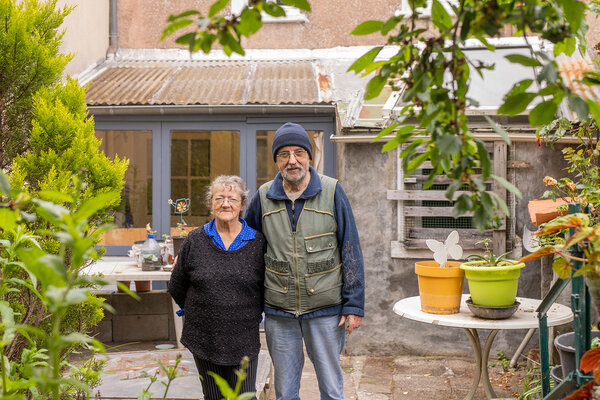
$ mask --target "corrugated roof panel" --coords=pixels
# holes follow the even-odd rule
[[[258,104],[319,104],[318,88],[312,61],[120,61],[109,67],[91,81],[87,94],[87,101],[89,106],[106,105],[233,105]]]
[[[157,93],[173,71],[168,66],[147,66],[140,68],[126,66],[119,68],[110,68],[92,81],[87,93],[88,105],[95,105],[108,104],[115,105],[144,104],[149,104],[153,96]]]
[[[262,62],[258,63],[250,84],[248,104],[313,104],[319,102],[317,83],[312,62],[302,61],[291,61],[289,62]]]
[[[231,104],[237,105],[243,104],[242,100],[248,74],[251,67],[246,63],[217,63],[201,63],[204,65],[187,64],[179,69],[174,75],[173,79],[165,85],[163,92],[155,99],[154,104],[169,104],[182,105],[201,104],[208,105]]]

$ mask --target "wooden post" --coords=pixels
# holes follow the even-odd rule
[[[507,144],[503,141],[495,141],[493,148],[493,170],[495,175],[507,179]],[[506,217],[502,211],[498,210],[495,214],[500,217],[503,222],[501,227],[493,231],[493,250],[494,254],[498,255],[506,252]],[[507,196],[507,192],[505,188],[496,181],[492,184],[494,185],[493,190],[500,198],[506,202]]]

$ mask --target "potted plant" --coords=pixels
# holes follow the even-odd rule
[[[592,217],[585,213],[575,213],[556,218],[545,224],[536,232],[537,236],[547,240],[551,240],[550,244],[544,245],[535,252],[521,258],[520,262],[525,262],[550,255],[554,255],[553,270],[562,279],[566,279],[572,276],[584,276],[587,285],[592,299],[597,308],[600,306],[600,225],[595,223]],[[577,245],[582,252],[582,257],[575,256],[568,251]],[[582,262],[581,267],[574,271],[572,262],[576,260]],[[566,230],[572,230],[573,234],[566,236]]]
[[[584,276],[592,299],[598,310],[600,305],[600,170],[599,162],[600,150],[595,139],[597,130],[596,124],[588,120],[573,124],[561,118],[540,131],[539,135],[550,142],[568,134],[579,137],[578,147],[567,147],[562,150],[567,166],[566,170],[578,179],[574,181],[567,177],[556,179],[547,175],[543,181],[547,188],[542,197],[564,201],[562,205],[558,207],[558,211],[563,214],[541,225],[536,233],[540,249],[524,257],[520,261],[525,262],[547,256],[554,256],[553,270],[561,279],[567,279],[574,271],[574,276]],[[579,203],[579,210],[584,212],[565,215],[568,203]],[[572,261],[580,261],[581,265],[575,272]],[[574,256],[572,250],[576,248],[580,251],[579,256]]]
[[[467,259],[477,258],[477,260],[462,263],[460,267],[465,273],[469,287],[472,303],[477,306],[492,307],[508,307],[515,304],[519,278],[521,268],[525,267],[525,262],[510,260],[505,258],[510,252],[497,256],[489,249],[490,238],[483,240],[486,250],[484,255],[470,255]]]
[[[434,260],[420,261],[415,263],[415,272],[418,276],[419,291],[422,311],[435,314],[451,314],[459,312],[464,278],[464,273],[459,267],[461,262],[451,261],[447,261],[449,255],[456,260],[462,258],[462,249],[458,244],[459,236],[457,231],[452,231],[443,243],[433,239],[426,240],[427,247],[434,252]]]
[[[188,232],[186,230],[187,225],[184,223],[177,223],[178,233],[178,235],[175,235],[171,237],[171,238],[173,242],[173,252],[175,258],[178,254],[184,241],[187,236]]]
[[[171,237],[173,244],[173,253],[174,259],[178,254],[180,249],[188,233],[186,230],[187,226],[186,222],[183,219],[183,214],[190,210],[190,198],[182,198],[174,201],[169,198],[168,202],[174,209],[175,213],[180,215],[180,222],[177,223],[178,233],[177,235],[172,235]]]

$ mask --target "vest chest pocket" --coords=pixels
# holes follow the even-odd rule
[[[309,258],[321,256],[320,252],[327,251],[331,252],[337,248],[337,239],[334,233],[327,233],[308,237],[304,237],[305,247],[307,252],[309,256]]]
[[[264,283],[265,291],[264,295],[266,304],[275,305],[281,304],[287,296],[290,286],[290,267],[288,262],[276,260],[265,254],[265,281]]]

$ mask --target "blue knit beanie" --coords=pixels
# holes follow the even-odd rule
[[[286,146],[298,146],[304,148],[308,153],[311,160],[312,160],[312,146],[310,142],[309,137],[305,129],[301,125],[289,122],[288,122],[278,128],[273,137],[272,152],[274,161],[276,161],[276,155],[279,149]]]

